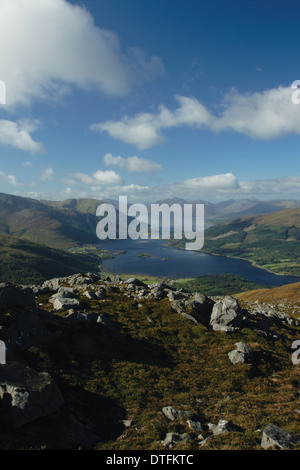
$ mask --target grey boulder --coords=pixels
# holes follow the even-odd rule
[[[0,398],[8,409],[14,427],[20,427],[41,417],[44,417],[58,411],[64,402],[63,398],[59,389],[48,373],[44,372],[38,372],[27,366],[20,363],[13,362],[0,367]]]
[[[285,449],[292,449],[300,440],[300,438],[289,432],[272,423],[270,423],[264,430],[262,435],[261,446],[264,449],[276,448]]]
[[[210,325],[214,331],[219,331],[232,332],[239,328],[242,324],[243,316],[242,310],[239,305],[236,299],[230,296],[227,296],[222,299],[216,302],[213,307],[211,316],[210,321]]]
[[[252,350],[251,347],[246,344],[242,342],[238,342],[237,344],[236,342],[236,350],[234,350],[228,353],[228,355],[230,360],[233,364],[240,363],[252,363],[254,355]]]

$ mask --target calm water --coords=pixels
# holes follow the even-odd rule
[[[197,252],[182,250],[166,246],[162,240],[148,240],[144,241],[127,239],[128,240],[107,240],[97,245],[101,249],[106,249],[112,252],[125,249],[127,253],[118,255],[114,259],[103,260],[103,266],[107,272],[118,274],[137,274],[167,277],[171,279],[187,277],[191,278],[203,275],[209,275],[229,273],[241,276],[251,281],[259,283],[277,286],[300,281],[300,277],[286,276],[276,275],[257,267],[252,266],[250,262]],[[139,253],[149,253],[151,256],[144,258],[138,256]]]

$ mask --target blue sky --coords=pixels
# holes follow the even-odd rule
[[[168,197],[177,197],[196,200],[203,199],[215,202],[232,198],[285,199],[300,199],[300,106],[292,102],[292,83],[300,78],[299,43],[299,3],[295,1],[272,1],[129,0],[0,0],[0,80],[5,86],[5,101],[0,92],[0,191],[34,198],[61,200],[73,197],[90,197],[100,199],[118,199],[119,195],[127,195],[130,200],[138,202],[154,201]]]

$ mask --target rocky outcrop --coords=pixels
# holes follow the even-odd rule
[[[160,367],[165,359],[173,374],[177,373],[176,366],[180,364],[182,374],[182,353],[187,361],[182,383],[185,391],[191,385],[193,392],[202,385],[200,364],[204,366],[206,354],[211,354],[216,366],[221,367],[235,378],[250,370],[245,366],[233,367],[229,364],[254,364],[250,371],[260,373],[260,366],[273,359],[272,341],[293,330],[296,322],[283,312],[255,303],[249,308],[231,296],[210,298],[198,292],[190,293],[163,282],[149,286],[136,278],[122,280],[119,276],[101,277],[90,274],[51,279],[41,286],[17,286],[7,283],[0,284],[0,339],[4,340],[8,354],[6,364],[0,364],[0,415],[4,404],[14,428],[19,428],[45,417],[63,425],[56,437],[63,447],[72,447],[74,442],[88,446],[99,437],[103,422],[110,426],[111,414],[102,422],[107,403],[98,394],[104,373],[117,354],[117,360],[136,361],[136,351],[142,351],[141,357],[149,364],[149,372],[143,364],[134,379],[138,383],[147,383],[148,375],[144,378],[143,373],[152,374],[152,363]],[[242,430],[224,418],[233,415],[226,410],[225,398],[235,400],[226,380],[218,398],[212,406],[205,404],[202,412],[200,400],[195,407],[196,411],[190,411],[192,402],[185,392],[180,394],[181,381],[176,383],[176,397],[173,403],[184,403],[178,407],[158,405],[159,420],[164,420],[165,439],[158,443],[168,449],[182,445],[189,439],[199,447],[209,442],[208,446],[213,447],[222,439],[221,434]],[[271,423],[262,433],[261,448],[293,448],[299,439]],[[77,364],[84,356],[89,386],[98,393],[73,390],[68,380],[76,382]],[[64,396],[47,372],[40,372],[20,363],[27,360],[36,369],[54,370]],[[140,432],[138,427],[122,424],[120,413],[116,429],[122,426],[123,434],[120,438],[126,438],[126,433]],[[231,346],[232,338],[221,333],[234,333],[234,338],[248,339],[256,352],[261,345],[260,354],[254,353],[249,345],[240,341],[235,343],[235,349]],[[102,359],[105,366],[95,381],[88,370],[90,362],[96,370]],[[190,370],[188,359],[189,341],[192,337],[191,352],[193,356]],[[87,413],[83,401],[82,396],[92,403]],[[69,366],[59,362],[65,351]],[[203,402],[209,401],[210,397],[206,387]],[[212,413],[211,422],[203,414],[208,411]],[[76,399],[69,404],[68,399],[74,392]],[[209,372],[205,372],[205,380],[210,381]],[[224,416],[216,414],[217,410],[224,410]],[[176,315],[183,316],[183,321],[177,321]],[[261,332],[266,343],[260,344]],[[167,382],[168,392],[173,389],[171,384]],[[189,373],[196,375],[189,381]],[[212,384],[218,384],[213,376]],[[178,336],[172,337],[174,329]],[[194,323],[189,330],[189,321]],[[79,374],[86,372],[79,368]],[[174,357],[174,370],[171,364]],[[64,398],[68,404],[64,407]],[[99,416],[101,423],[98,427]]]
[[[48,373],[44,372],[38,372],[23,364],[11,362],[0,367],[0,398],[8,409],[11,417],[12,423],[15,427],[20,427],[41,417],[47,416],[57,411],[62,405],[64,401],[59,389]]]
[[[236,330],[241,327],[242,322],[243,318],[243,314],[241,309],[236,299],[230,296],[228,296],[216,302],[213,307],[211,316],[210,321],[210,325],[214,331],[219,331],[232,332]]]

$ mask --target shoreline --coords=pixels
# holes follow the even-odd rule
[[[236,256],[231,256],[223,254],[216,253],[201,249],[202,250],[195,250],[195,252],[208,254],[210,255],[227,258],[228,259],[235,259],[243,261],[249,262],[253,267],[261,269],[273,275],[280,276],[291,277],[300,278],[300,274],[299,276],[289,273],[280,273],[273,271],[258,264],[254,261],[249,259]],[[184,250],[185,249],[177,246],[173,246],[172,244],[167,244],[167,246],[171,248],[175,248],[180,250]]]

